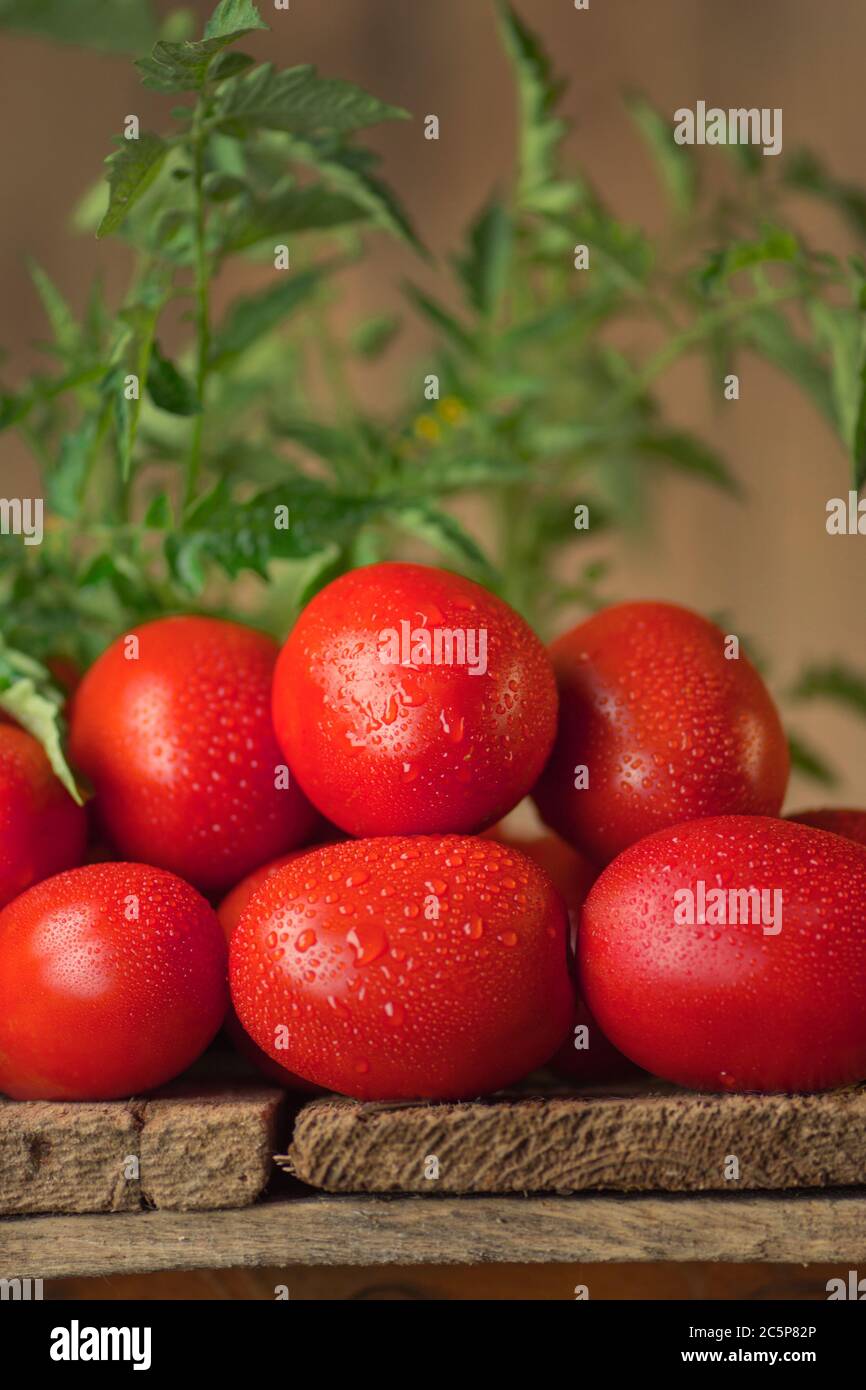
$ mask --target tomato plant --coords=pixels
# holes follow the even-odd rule
[[[566,912],[547,876],[522,854],[492,841],[458,836],[382,837],[319,847],[269,876],[245,909],[230,942],[230,973],[233,1004],[246,1031],[269,1055],[317,1084],[363,1099],[462,1098],[481,1095],[515,1081],[548,1059],[567,1031],[573,1010],[573,993],[566,963]]]
[[[79,864],[84,856],[86,833],[86,816],[54,774],[44,751],[34,737],[11,725],[0,725],[0,907],[39,880]]]
[[[639,838],[677,822],[725,814],[775,814],[780,810],[789,774],[788,748],[778,714],[763,681],[743,653],[729,659],[725,633],[701,616],[674,604],[635,601],[606,609],[559,638],[551,648],[560,696],[559,728],[553,752],[534,795],[546,824],[602,865]]]
[[[271,638],[235,623],[199,617],[174,617],[148,623],[118,639],[87,672],[74,698],[70,743],[73,760],[94,785],[99,818],[109,838],[123,855],[172,870],[205,891],[220,892],[262,863],[309,840],[321,822],[286,766],[274,735],[270,714],[270,693],[277,648]]]
[[[666,1080],[703,1090],[810,1091],[846,1085],[866,1078],[866,848],[825,831],[772,818],[733,816],[698,820],[657,833],[628,848],[598,878],[585,903],[579,936],[581,990],[604,1032],[633,1061]]]
[[[195,1061],[217,1032],[227,1005],[225,940],[213,910],[195,890],[171,873],[137,864],[107,863],[81,867],[45,880],[14,900],[0,914],[0,1091],[15,1099],[104,1100],[141,1093],[167,1082]]]
[[[503,816],[530,789],[549,752],[555,731],[556,695],[550,662],[539,639],[513,610],[476,583],[442,570],[412,564],[386,563],[353,570],[326,587],[304,610],[280,654],[274,681],[274,721],[278,739],[306,794],[330,820],[353,835],[476,831]]]

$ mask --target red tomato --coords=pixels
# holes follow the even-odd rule
[[[233,1002],[245,1030],[268,1054],[319,1085],[363,1099],[458,1099],[485,1094],[520,1078],[549,1057],[569,1027],[574,997],[567,967],[565,910],[549,879],[526,856],[490,841],[454,836],[380,838],[321,847],[279,870],[264,883],[243,913],[230,945],[230,971]]]
[[[604,1035],[583,1001],[577,997],[570,1033],[547,1064],[561,1075],[580,1084],[592,1084],[616,1081],[638,1075],[638,1069],[614,1047]],[[547,873],[566,905],[570,926],[570,959],[575,964],[577,932],[583,903],[598,873],[586,858],[553,834],[533,839],[524,839],[498,835],[499,841],[526,854]]]
[[[844,808],[826,808],[801,813],[787,817],[790,821],[825,830],[866,845],[866,811]]]
[[[286,766],[274,735],[269,712],[271,682],[278,648],[269,637],[237,624],[207,618],[177,617],[154,621],[117,640],[86,674],[73,703],[70,752],[95,787],[99,816],[108,837],[122,855],[172,870],[207,892],[220,893],[262,863],[305,842],[320,822],[291,774],[288,787],[277,787],[277,770]]]
[[[669,1081],[704,1090],[811,1091],[846,1085],[866,1078],[866,848],[823,831],[768,817],[724,817],[699,820],[664,831],[631,846],[600,875],[584,906],[579,937],[580,978],[583,995],[610,1040],[638,1064]],[[745,900],[749,889],[766,892],[757,921]]]
[[[227,1034],[238,1052],[270,1080],[281,1087],[308,1093],[317,1093],[319,1089],[272,1059],[255,1044],[243,1028],[230,1002],[224,1024]],[[307,851],[299,850],[271,861],[249,875],[227,895],[217,910],[217,915],[224,932],[226,943],[230,945],[232,935],[247,904],[265,880],[286,864]]]
[[[522,619],[504,603],[473,582],[436,568],[387,562],[352,571],[322,590],[305,609],[280,654],[274,685],[274,721],[279,741],[305,792],[330,820],[353,835],[434,832],[467,832],[483,828],[510,810],[532,785],[547,757],[555,732],[556,696],[551,666],[543,646]]]
[[[534,795],[544,821],[601,865],[645,835],[682,821],[724,814],[776,814],[781,808],[789,772],[789,751],[777,711],[758,674],[745,657],[726,659],[724,633],[696,613],[667,603],[633,602],[606,609],[561,637],[551,649],[560,695],[560,725],[554,750]],[[576,787],[580,768],[587,768],[588,785]]]
[[[577,995],[570,1034],[550,1060],[549,1065],[559,1074],[580,1084],[594,1084],[618,1081],[638,1075],[638,1070],[605,1036],[583,1000]],[[553,834],[531,841],[512,841],[515,847],[524,851],[547,872],[565,902],[570,923],[570,958],[576,978],[577,936],[583,904],[599,873],[585,857]]]
[[[194,889],[172,874],[140,864],[105,863],[74,869],[38,884],[0,912],[0,1090],[15,1099],[106,1100],[146,1092],[168,1081],[196,1060],[217,1032],[227,1007],[225,940],[214,912]]]
[[[79,864],[84,856],[86,837],[86,813],[71,797],[54,774],[44,750],[35,738],[12,724],[0,726],[0,907],[41,879]]]

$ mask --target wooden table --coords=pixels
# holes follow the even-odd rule
[[[207,1212],[152,1211],[98,1215],[14,1217],[0,1221],[0,1269],[38,1272],[44,1279],[168,1270],[221,1269],[288,1265],[353,1266],[441,1264],[729,1261],[733,1262],[866,1264],[866,1194],[861,1190],[826,1193],[691,1195],[670,1194],[472,1197],[301,1196],[300,1191],[265,1199],[250,1208]]]

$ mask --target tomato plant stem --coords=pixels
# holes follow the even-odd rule
[[[201,410],[194,418],[187,464],[184,503],[188,507],[195,498],[199,480],[203,439],[204,421],[203,403],[207,381],[210,338],[209,268],[206,245],[206,216],[204,187],[206,134],[203,123],[203,103],[198,101],[192,128],[195,260],[196,391]]]

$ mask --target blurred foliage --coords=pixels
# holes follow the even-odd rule
[[[98,279],[77,316],[43,268],[29,267],[50,328],[46,368],[20,389],[0,388],[0,429],[18,429],[40,463],[49,513],[44,544],[30,548],[4,538],[0,554],[5,666],[0,665],[0,704],[21,700],[10,652],[36,662],[61,655],[86,665],[116,632],[159,613],[182,610],[238,613],[282,633],[314,590],[351,565],[422,549],[494,587],[546,634],[566,606],[599,607],[607,565],[587,540],[636,524],[651,503],[653,480],[663,467],[739,497],[737,482],[713,446],[666,420],[654,393],[668,370],[687,353],[704,355],[716,390],[745,353],[757,353],[794,381],[829,422],[849,457],[852,489],[866,478],[866,264],[859,254],[844,260],[808,247],[786,211],[792,192],[825,200],[866,240],[866,193],[836,180],[809,153],[771,162],[732,146],[737,193],[709,197],[693,149],[675,144],[670,124],[638,93],[627,104],[667,194],[669,221],[658,237],[618,219],[586,176],[563,160],[562,83],[533,33],[505,0],[492,0],[519,96],[519,139],[512,187],[487,195],[449,264],[441,297],[406,282],[405,309],[431,326],[435,348],[409,375],[403,406],[385,418],[351,394],[350,364],[380,358],[400,335],[402,318],[377,315],[338,338],[329,324],[342,273],[361,259],[372,231],[396,237],[427,261],[419,236],[357,134],[409,113],[305,65],[278,71],[238,47],[265,25],[253,0],[222,0],[198,40],[188,10],[178,10],[159,28],[146,0],[0,0],[0,26],[136,55],[140,80],[172,103],[170,130],[119,138],[101,185],[84,195],[75,225],[124,240],[133,258],[123,303],[108,304]],[[290,248],[291,270],[275,269],[269,287],[238,298],[216,322],[210,288],[226,263],[238,255],[270,259],[282,244]],[[795,698],[820,695],[852,706],[863,679],[837,671],[805,673]],[[180,306],[191,326],[188,345],[172,359],[164,348],[164,315]],[[821,781],[833,778],[821,757],[793,739],[796,766]],[[484,503],[478,534],[470,533],[452,503],[465,493]],[[629,353],[614,344],[632,326],[652,326],[653,347]],[[52,700],[50,681],[34,667],[27,674],[33,700]],[[576,506],[588,507],[589,526],[576,529]],[[589,271],[575,269],[580,246],[588,249]],[[29,718],[44,734],[45,706]]]

